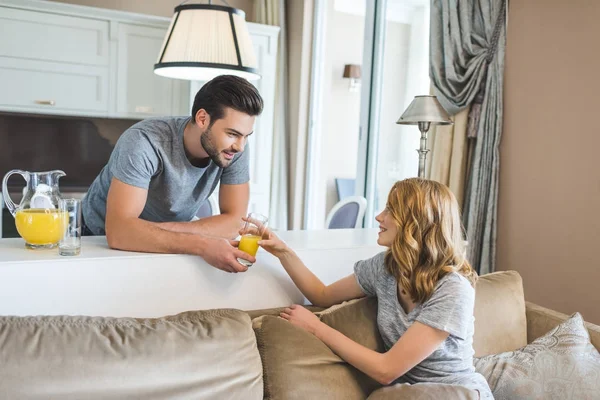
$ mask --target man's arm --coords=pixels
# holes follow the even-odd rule
[[[147,190],[123,183],[114,177],[110,186],[107,201],[107,209],[105,225],[106,234],[109,247],[122,250],[159,253],[191,254],[201,256],[210,264],[222,270],[230,272],[242,272],[248,269],[238,262],[236,258],[242,258],[254,263],[254,258],[232,246],[228,240],[187,233],[169,231],[161,228],[161,224],[143,220],[139,218],[147,199]]]
[[[197,221],[189,222],[167,222],[159,224],[161,228],[170,231],[184,233],[192,233],[220,237],[231,239],[237,237],[239,231],[242,227],[242,217],[246,217],[249,199],[249,183],[235,184],[236,185],[220,184],[219,201],[220,215],[203,218]]]

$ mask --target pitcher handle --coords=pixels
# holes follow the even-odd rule
[[[28,178],[28,172],[21,170],[10,170],[4,177],[2,183],[2,191],[4,200],[7,207],[11,214],[15,217],[17,206],[12,200],[9,195],[8,188],[8,180],[12,174],[20,174],[27,182]]]

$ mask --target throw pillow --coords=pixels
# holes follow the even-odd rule
[[[377,299],[373,297],[368,297],[360,299],[348,301],[338,305],[335,305],[325,310],[316,313],[325,324],[337,330],[354,341],[372,350],[380,352],[385,352],[384,344],[378,329],[377,320]]]
[[[252,320],[263,365],[264,395],[265,400],[302,400],[306,399],[351,400],[364,400],[374,390],[381,386],[375,381],[344,361],[334,353],[322,342],[313,335],[280,318],[266,315]],[[345,303],[327,310],[321,315],[321,319],[330,326],[340,331],[359,343],[375,350],[381,341],[378,332],[373,330],[373,320],[376,315],[376,303],[370,298]]]
[[[474,363],[477,371],[486,378],[496,399],[571,400],[597,399],[600,392],[600,354],[590,342],[589,335],[580,314],[575,312],[569,319],[538,339],[518,350],[475,359]]]

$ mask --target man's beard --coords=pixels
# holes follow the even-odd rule
[[[207,128],[201,135],[200,141],[202,146],[210,158],[215,164],[221,168],[226,168],[232,161],[221,158],[221,152],[217,149],[216,145],[213,140],[210,128]]]

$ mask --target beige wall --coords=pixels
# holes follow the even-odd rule
[[[600,54],[598,50],[600,2],[585,0],[512,0],[509,9],[505,78],[504,129],[501,150],[498,247],[498,269],[515,269],[523,275],[526,299],[566,313],[578,311],[589,321],[600,324],[600,166],[600,133],[596,124],[600,100]]]
[[[126,11],[144,14],[154,15],[166,17],[171,17],[176,6],[182,3],[182,0],[53,0],[65,3]],[[253,22],[253,0],[227,0],[228,4],[232,7],[238,8],[246,12],[246,19]],[[216,0],[213,4],[220,4]]]

